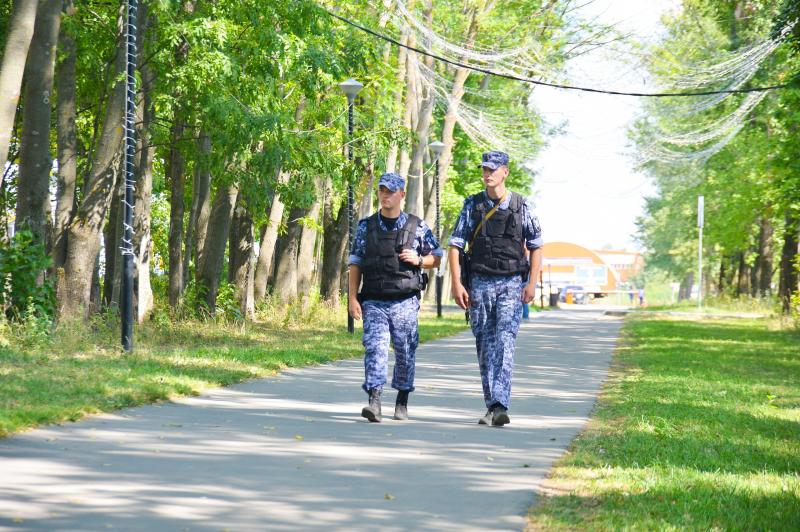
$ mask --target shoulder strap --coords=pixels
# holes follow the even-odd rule
[[[506,199],[510,191],[507,191],[506,193],[498,202],[485,216],[479,223],[475,230],[469,243],[470,250],[475,239],[483,224],[492,217],[499,207]]]
[[[414,240],[416,237],[417,230],[420,222],[420,218],[412,214],[407,214],[408,217],[404,226],[401,230],[406,233],[403,242],[404,247],[410,248],[413,244]]]

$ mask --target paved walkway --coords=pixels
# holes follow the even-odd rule
[[[125,410],[73,424],[45,428],[0,441],[0,529],[93,530],[475,530],[522,529],[537,486],[553,463],[585,424],[607,370],[620,325],[619,319],[602,315],[602,309],[537,313],[520,330],[510,413],[512,423],[504,428],[477,426],[476,421],[484,412],[473,338],[469,332],[423,345],[418,352],[417,389],[409,403],[410,421],[370,424],[359,416],[366,397],[359,388],[363,372],[360,359],[288,372],[275,378],[248,382],[177,402]],[[388,412],[392,412],[394,391],[387,391]]]

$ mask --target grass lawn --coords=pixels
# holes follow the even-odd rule
[[[614,367],[589,426],[557,464],[536,505],[531,509],[529,527],[534,530],[663,530],[684,529],[709,530],[800,530],[800,333],[781,330],[768,320],[728,320],[686,321],[657,318],[631,318],[626,324]]]
[[[355,336],[346,333],[346,316],[343,309],[337,312],[323,306],[307,311],[293,309],[264,316],[262,322],[241,324],[195,321],[149,323],[135,330],[135,349],[131,355],[119,349],[119,328],[98,321],[90,325],[62,327],[50,335],[43,332],[22,334],[6,329],[0,332],[0,437],[45,423],[76,420],[89,413],[103,412],[167,399],[175,396],[196,394],[207,388],[227,385],[247,379],[273,375],[282,368],[315,364],[362,355],[361,325],[357,322]],[[423,312],[420,317],[420,336],[422,342],[455,333],[466,328],[462,313],[451,313],[438,320],[433,314]]]

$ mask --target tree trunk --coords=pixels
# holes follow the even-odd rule
[[[125,101],[124,64],[125,54],[124,39],[120,38],[118,44],[114,77],[115,83],[106,110],[102,132],[93,159],[91,168],[85,180],[85,194],[75,218],[71,224],[67,239],[67,251],[64,269],[64,286],[59,289],[60,296],[59,307],[62,317],[75,317],[87,311],[89,306],[92,272],[99,251],[100,237],[119,169],[122,152],[123,122]]]
[[[303,227],[302,220],[308,210],[301,208],[295,208],[290,212],[287,224],[287,233],[279,238],[277,249],[277,258],[274,285],[274,293],[281,301],[285,302],[297,297],[298,281],[298,255]]]
[[[210,139],[202,129],[197,142],[201,160],[196,161],[193,174],[192,203],[184,240],[183,283],[184,289],[189,283],[192,257],[196,268],[198,252],[193,251],[198,248],[197,242],[200,236],[199,219],[203,217],[202,237],[204,238],[207,227],[209,206],[210,184],[210,175],[208,162],[204,159],[210,152]]]
[[[195,246],[196,250],[195,265],[196,270],[202,259],[203,251],[203,246],[206,240],[208,225],[211,209],[211,176],[210,167],[207,157],[209,157],[212,149],[210,137],[204,132],[201,133],[199,141],[200,161],[200,170],[197,183],[198,203],[197,214],[195,224]]]
[[[37,14],[37,0],[16,0],[13,4],[12,12],[8,22],[5,47],[0,68],[0,114],[0,169],[4,169],[6,164],[13,125],[29,48],[34,31],[35,22]]]
[[[417,125],[418,97],[417,63],[418,59],[415,52],[409,51],[406,55],[406,84],[405,107],[403,117],[403,126],[408,130],[415,130]],[[411,157],[407,148],[404,145],[400,150],[399,174],[407,177],[409,168],[411,164]],[[408,44],[412,47],[416,46],[416,38],[412,33],[408,38]]]
[[[398,51],[398,64],[394,108],[398,114],[397,118],[400,123],[404,118],[404,110],[402,106],[407,68],[407,49],[401,46]],[[387,172],[396,172],[398,152],[398,147],[397,143],[392,143],[387,156],[385,168]],[[405,46],[408,42],[408,30],[404,26],[401,30],[400,42]]]
[[[218,292],[226,245],[228,239],[230,226],[238,195],[238,185],[230,185],[217,190],[209,220],[209,229],[203,247],[202,261],[198,264],[197,273],[197,286],[200,293],[204,294],[204,300],[209,312],[214,313],[216,298]]]
[[[300,295],[308,295],[313,284],[313,279],[315,267],[314,260],[314,254],[318,233],[317,228],[311,224],[307,224],[302,227],[297,263],[297,290]],[[307,217],[314,224],[318,223],[321,202],[317,197],[308,212]]]
[[[169,251],[169,283],[168,294],[170,307],[174,309],[178,306],[183,290],[183,274],[182,245],[183,223],[185,209],[184,200],[184,159],[178,145],[183,134],[184,128],[182,119],[176,111],[171,132],[171,139],[169,155],[167,163],[167,175],[170,185],[171,196],[170,200]]]
[[[135,255],[134,269],[137,323],[142,324],[153,308],[154,302],[150,279],[150,260],[152,252],[151,225],[151,207],[153,164],[155,149],[151,142],[151,130],[156,118],[155,109],[152,99],[152,91],[154,80],[154,75],[148,63],[144,59],[145,41],[144,36],[153,23],[153,17],[148,14],[148,5],[139,5],[137,16],[139,29],[137,41],[138,63],[142,81],[142,94],[137,110],[137,122],[141,124],[138,128],[137,137],[137,158],[135,164],[136,181],[135,192],[135,204],[133,216],[134,239],[133,246]]]
[[[229,257],[229,282],[233,283],[236,288],[236,295],[243,318],[252,320],[254,316],[253,277],[253,263],[252,259],[253,249],[253,222],[252,217],[240,200],[235,210],[231,225]]]
[[[284,209],[284,205],[280,197],[280,193],[276,190],[274,193],[270,208],[268,221],[261,229],[259,252],[255,274],[255,285],[254,289],[256,302],[262,301],[266,295],[268,280],[271,274],[280,224],[283,218]],[[278,171],[278,185],[286,183],[289,177],[288,172]]]
[[[34,236],[34,243],[47,244],[51,222],[49,196],[50,173],[52,166],[52,157],[50,149],[51,100],[56,52],[61,16],[62,0],[42,0],[39,5],[34,32],[24,70],[25,89],[22,132],[20,142],[20,155],[17,191],[16,220],[17,228],[25,226],[31,230]]]
[[[341,257],[347,250],[347,237],[348,223],[346,203],[342,202],[337,217],[333,218],[330,180],[326,187],[326,198],[324,216],[324,223],[323,260],[320,287],[322,298],[338,306],[340,289],[340,280],[343,268]]]
[[[798,254],[800,251],[798,248],[798,240],[800,237],[800,218],[788,211],[785,216],[785,228],[784,241],[781,254],[779,295],[781,299],[783,312],[787,314],[791,311],[791,298],[794,292],[798,290]]]
[[[759,275],[757,282],[759,297],[765,297],[771,293],[771,286],[773,270],[773,229],[769,218],[763,217],[761,225],[761,230],[759,250],[759,256],[757,260]]]
[[[123,211],[121,203],[124,197],[124,178],[120,177],[117,181],[114,194],[109,209],[109,215],[104,231],[104,242],[105,262],[103,292],[103,304],[108,307],[117,307],[119,291],[120,276],[122,261],[121,251],[120,247],[122,232]]]
[[[424,217],[423,198],[424,183],[423,178],[425,157],[427,149],[434,102],[434,91],[429,87],[424,87],[422,104],[419,114],[419,119],[416,134],[417,139],[414,145],[411,164],[408,175],[405,211],[420,217]]]
[[[455,74],[442,129],[442,142],[446,145],[439,160],[440,176],[440,186],[442,190],[447,180],[448,171],[452,158],[454,143],[454,132],[457,121],[457,113],[464,94],[465,83],[470,73],[467,68],[457,68]],[[474,44],[478,31],[478,10],[473,8],[465,39],[465,46],[470,47]],[[425,209],[425,219],[431,222],[435,217],[435,190],[426,195],[429,198]]]
[[[748,276],[747,271],[748,267],[745,261],[745,256],[744,252],[738,252],[738,275],[737,283],[736,296],[739,297],[743,294],[748,293]]]
[[[57,142],[58,166],[55,221],[51,244],[54,268],[63,267],[66,258],[67,240],[67,230],[75,209],[75,191],[77,176],[76,83],[76,45],[75,40],[66,28],[61,27],[58,50],[63,57],[57,68]]]

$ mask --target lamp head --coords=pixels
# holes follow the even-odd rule
[[[340,89],[345,93],[348,99],[348,102],[352,103],[356,96],[362,88],[363,84],[351,78],[339,84]]]

